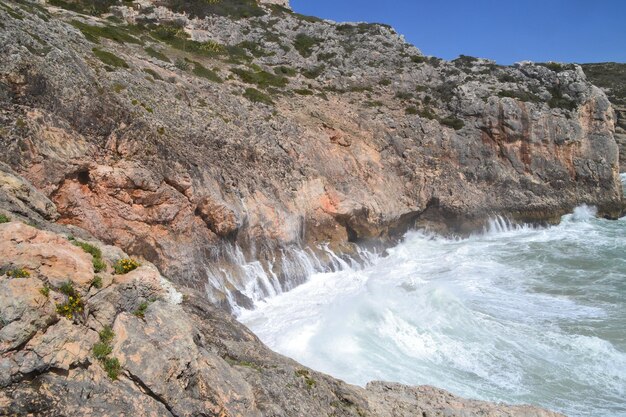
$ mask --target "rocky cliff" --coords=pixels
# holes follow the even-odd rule
[[[0,218],[0,416],[246,416],[303,416],[463,416],[467,415],[549,417],[558,415],[529,406],[510,407],[462,399],[432,387],[410,387],[380,382],[370,383],[365,389],[349,385],[304,367],[269,350],[253,334],[227,314],[208,303],[205,295],[187,289],[182,295],[148,261],[138,265],[120,249],[74,235],[86,235],[84,231],[43,223],[43,227],[57,229],[57,233],[36,228],[19,221],[20,217]],[[0,195],[19,199],[20,186],[5,186]],[[47,200],[35,192],[30,197],[37,202],[23,205],[25,210],[39,211],[38,202]],[[13,177],[27,188],[25,180]]]
[[[292,12],[287,1],[71,0],[40,2],[0,0],[0,303],[0,415],[25,415],[406,416],[473,415],[548,416],[553,414],[530,407],[507,407],[460,399],[433,388],[374,383],[364,389],[347,385],[271,352],[220,307],[251,307],[254,300],[293,287],[311,270],[337,267],[344,259],[363,260],[361,246],[395,240],[410,227],[424,227],[447,233],[464,233],[480,228],[487,217],[498,213],[522,221],[550,222],[580,203],[596,204],[602,216],[615,217],[623,210],[618,174],[618,150],[614,137],[615,113],[603,91],[591,84],[579,66],[520,64],[507,68],[486,60],[463,56],[451,62],[425,56],[386,25],[339,24]],[[161,274],[172,280],[181,294]]]
[[[626,64],[612,63],[600,63],[596,64],[588,64],[582,65],[583,70],[591,82],[603,89],[613,106],[616,114],[616,126],[615,137],[619,147],[620,157],[620,172],[626,172]]]
[[[424,56],[388,26],[372,24],[338,24],[295,13],[281,5],[242,0],[228,2],[163,0],[129,3],[83,0],[52,0],[47,4],[1,1],[0,66],[0,142],[5,150],[0,158],[52,201],[59,223],[80,226],[98,238],[151,261],[177,282],[206,292],[214,304],[250,306],[253,299],[289,288],[303,278],[301,270],[333,267],[330,249],[358,259],[353,242],[394,240],[411,226],[429,227],[439,231],[462,233],[480,228],[486,218],[496,213],[525,221],[552,221],[581,202],[596,205],[603,216],[616,217],[623,206],[618,179],[618,152],[614,137],[614,112],[603,92],[588,82],[580,66],[520,64],[506,68],[488,61],[464,56],[451,62]],[[238,266],[247,260],[259,260],[245,270]]]

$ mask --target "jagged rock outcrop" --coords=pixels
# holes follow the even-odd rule
[[[590,81],[603,89],[613,106],[616,114],[616,120],[615,139],[618,144],[620,153],[620,172],[626,172],[626,64],[612,63],[600,63],[596,64],[586,64],[581,66]]]
[[[210,305],[203,294],[187,290],[184,297],[162,278],[154,266],[144,261],[142,266],[126,274],[113,274],[113,262],[128,256],[118,249],[93,240],[89,243],[101,250],[106,269],[95,275],[91,256],[61,234],[34,228],[16,220],[0,225],[0,416],[84,416],[91,415],[114,416],[307,416],[463,416],[467,415],[549,417],[557,414],[527,406],[506,406],[462,399],[431,387],[412,387],[376,382],[364,389],[347,384],[306,368],[269,350],[248,330],[223,311]],[[80,299],[80,307],[69,315],[57,313],[59,305],[70,301]],[[9,276],[6,272],[18,268],[29,275],[24,277]],[[73,283],[68,293],[67,282]]]
[[[256,291],[261,297],[270,293],[235,265],[233,253],[258,260],[278,287],[289,288],[289,270],[300,261],[291,248],[307,247],[327,264],[319,244],[329,241],[333,248],[349,253],[353,242],[393,239],[413,225],[460,233],[480,228],[486,218],[496,213],[525,221],[554,221],[580,203],[596,205],[603,216],[617,217],[623,206],[618,174],[618,152],[614,137],[614,112],[603,92],[588,82],[579,66],[558,67],[525,63],[506,68],[485,60],[465,57],[449,62],[425,56],[386,25],[338,24],[294,13],[282,7],[243,0],[237,2],[175,1],[142,1],[133,8],[121,2],[55,1],[50,5],[4,1],[0,10],[2,29],[0,33],[0,115],[2,159],[56,205],[61,224],[79,226],[101,239],[154,262],[164,272],[186,286],[206,290],[213,303],[250,305]]]

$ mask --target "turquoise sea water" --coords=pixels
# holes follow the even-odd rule
[[[270,347],[311,367],[352,383],[363,385],[371,380],[386,380],[412,384],[428,384],[447,389],[458,395],[486,400],[534,404],[575,416],[626,416],[626,218],[615,221],[594,218],[594,208],[582,206],[563,218],[560,225],[547,228],[511,227],[501,220],[494,220],[486,233],[463,239],[449,239],[417,232],[408,233],[403,242],[367,267],[313,275],[309,281],[291,291],[258,303],[256,310],[242,312],[240,318]]]

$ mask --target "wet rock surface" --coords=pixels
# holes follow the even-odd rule
[[[125,253],[98,242],[91,242],[102,249],[106,270],[99,272],[101,286],[82,278],[95,277],[94,272],[68,273],[67,264],[83,265],[83,258],[90,256],[63,235],[37,229],[16,221],[0,225],[0,264],[12,259],[10,266],[23,268],[30,276],[22,278],[9,277],[5,272],[0,277],[0,415],[71,416],[101,415],[108,416],[385,416],[460,416],[480,414],[490,416],[557,416],[533,407],[511,407],[461,399],[446,392],[429,387],[410,388],[397,384],[373,383],[364,388],[349,385],[309,369],[268,349],[251,332],[225,312],[209,304],[203,294],[187,290],[183,297],[170,287],[153,266],[144,261],[142,266],[126,274],[113,274],[112,265]],[[84,304],[84,309],[68,318],[56,312],[56,307],[66,299],[57,280],[58,275],[66,275]],[[95,347],[103,341],[103,330],[108,326],[112,329],[106,357],[120,363],[116,379],[111,378]],[[31,254],[31,260],[25,264],[6,255],[17,248]],[[56,252],[54,260],[47,255]],[[49,288],[47,295],[41,288]]]

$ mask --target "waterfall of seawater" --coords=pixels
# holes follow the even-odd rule
[[[356,384],[364,384],[371,380],[390,380],[414,385],[427,384],[445,388],[461,396],[512,403],[529,403],[560,411],[572,417],[626,417],[626,219],[611,221],[596,218],[594,207],[583,206],[563,217],[559,226],[545,227],[515,226],[500,218],[494,218],[483,233],[461,239],[451,239],[419,232],[408,232],[403,242],[369,264],[359,268],[345,266],[334,272],[313,273],[306,282],[290,291],[256,301],[254,310],[240,311],[239,319],[248,326],[270,347],[311,367]]]
[[[261,300],[287,292],[306,282],[313,274],[323,272],[334,272],[346,270],[357,270],[374,262],[379,255],[356,246],[353,256],[343,255],[339,256],[330,249],[328,245],[321,245],[314,250],[297,246],[282,248],[274,248],[264,251],[266,255],[271,253],[271,257],[263,256],[260,260],[254,250],[246,256],[240,247],[236,245],[223,246],[217,261],[207,266],[207,295],[212,302],[227,306],[237,314],[243,308],[251,308]]]

